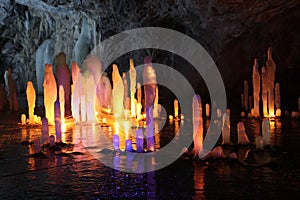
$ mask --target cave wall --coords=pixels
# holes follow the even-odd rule
[[[0,5],[0,80],[3,85],[3,73],[8,67],[12,68],[13,76],[17,81],[18,93],[24,93],[27,81],[31,79],[36,87],[35,55],[38,48],[46,39],[53,39],[55,55],[62,51],[66,53],[69,66],[74,59],[74,48],[80,32],[83,19],[87,19],[92,32],[93,22],[96,26],[96,37],[97,43],[117,33],[137,27],[156,26],[170,28],[185,33],[200,43],[209,53],[217,64],[224,80],[228,96],[237,96],[241,93],[243,80],[248,79],[250,82],[253,59],[257,56],[261,67],[266,59],[266,51],[268,46],[272,46],[274,59],[278,67],[277,78],[279,82],[284,82],[283,88],[287,88],[286,93],[292,92],[294,96],[299,95],[299,90],[291,90],[286,79],[298,72],[300,63],[298,55],[300,51],[298,35],[300,35],[299,25],[300,2],[296,0],[268,0],[262,1],[252,0],[248,1],[234,0],[189,0],[185,1],[175,0],[148,0],[144,1],[134,0],[130,1],[118,0],[97,1],[87,0],[61,1],[57,0],[1,0]],[[164,62],[180,70],[185,70],[183,62],[177,62],[173,55]],[[129,62],[120,60],[121,71],[125,71],[128,65],[121,62]],[[292,83],[297,82],[298,78],[293,78]],[[89,48],[93,48],[92,42]],[[142,56],[146,52],[138,54]]]

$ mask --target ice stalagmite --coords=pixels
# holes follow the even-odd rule
[[[248,105],[249,107],[249,101],[248,103],[249,97],[249,88],[248,83],[245,79],[244,84],[244,103],[245,111],[247,112],[249,108]]]
[[[78,122],[81,120],[80,117],[80,109],[81,101],[82,83],[82,78],[79,67],[78,66],[76,62],[73,62],[72,65],[72,79],[73,85],[72,102],[72,115],[76,122]]]
[[[244,124],[243,122],[239,122],[237,125],[238,137],[238,144],[248,144],[249,142],[249,140],[246,133]]]
[[[159,110],[158,106],[159,108],[158,103],[159,98],[158,91],[158,87],[156,87],[156,91],[155,94],[156,94],[154,102],[153,111],[153,116],[154,118],[158,118],[159,116]]]
[[[86,58],[83,63],[81,67],[81,68],[83,72],[83,79],[84,85],[83,92],[81,98],[83,101],[80,103],[84,106],[82,107],[86,112],[86,118],[83,116],[82,120],[84,118],[90,122],[95,122],[96,120],[96,112],[95,108],[96,102],[96,86],[101,78],[102,74],[102,64],[100,59],[95,55],[91,55]]]
[[[266,65],[267,72],[268,78],[268,105],[269,115],[270,117],[274,117],[275,116],[275,112],[274,105],[275,104],[274,99],[274,86],[275,76],[276,66],[275,62],[274,62],[272,57],[271,48],[268,48],[267,58]]]
[[[140,83],[137,83],[137,103],[143,103],[141,102],[142,96],[142,92]]]
[[[143,144],[144,140],[144,137],[143,130],[139,128],[136,132],[136,150],[139,154],[140,153],[144,152],[144,146],[143,148],[144,142]]]
[[[206,113],[206,118],[209,118],[210,116],[210,105],[208,104],[205,105]]]
[[[197,156],[201,152],[203,144],[203,123],[202,112],[202,108],[201,97],[197,94],[195,94],[193,98],[192,108],[193,110],[193,131],[194,149],[194,156]]]
[[[93,76],[91,73],[85,80],[85,94],[86,112],[86,116],[87,116],[86,120],[89,122],[96,122],[95,102],[96,90],[96,86],[94,81]]]
[[[34,111],[36,99],[36,94],[35,90],[31,81],[29,81],[27,82],[26,97],[27,95],[28,111],[29,121],[32,125],[34,122]]]
[[[252,117],[260,117],[259,107],[260,95],[260,75],[258,69],[259,66],[258,63],[257,59],[254,60],[253,71],[252,77],[253,85],[253,98],[254,104],[254,116]]]
[[[64,87],[61,85],[59,85],[59,96],[60,108],[61,118],[61,122],[64,123],[65,111],[65,105],[64,107],[65,103],[65,96]]]
[[[276,83],[275,86],[275,99],[276,113],[276,117],[280,117],[281,115],[281,108],[280,110],[281,102],[280,91],[280,87],[279,83]]]
[[[70,75],[70,70],[66,63],[66,56],[65,54],[61,52],[56,57],[56,64],[57,68],[56,69],[56,73],[57,85],[62,86],[64,91],[64,103],[60,102],[61,105],[59,105],[64,107],[64,113],[61,113],[62,116],[69,115],[71,114],[71,94]]]
[[[96,105],[96,110],[102,112],[110,112],[110,110],[112,106],[112,89],[111,84],[109,78],[105,75],[107,74],[103,73],[97,84],[96,90],[96,94],[98,103],[98,105]]]
[[[26,116],[27,115],[23,114],[21,116],[21,125],[26,125]]]
[[[131,117],[136,117],[136,113],[135,102],[134,104],[135,100],[136,86],[136,71],[134,65],[133,59],[130,59],[130,69],[129,73],[130,77],[130,94],[131,110]]]
[[[262,80],[262,94],[263,110],[263,115],[264,117],[268,117],[269,116],[268,111],[268,77],[267,72],[265,67],[263,65],[262,70],[262,76],[261,74]]]
[[[228,109],[227,108],[226,113],[223,114],[223,122],[222,137],[222,144],[229,144],[231,143],[230,138],[230,110]]]
[[[59,101],[55,101],[54,106],[54,110],[55,124],[56,140],[57,142],[61,142],[62,136],[61,138],[62,133],[61,124],[60,102]]]
[[[142,102],[142,92],[140,83],[137,83],[137,100],[136,111],[137,119],[141,119],[142,104],[141,100]]]
[[[174,117],[177,118],[178,118],[178,108],[179,110],[178,105],[178,101],[176,98],[174,101]]]
[[[43,83],[44,89],[44,101],[45,111],[45,115],[48,120],[48,124],[50,125],[54,125],[54,102],[56,101],[57,97],[57,86],[55,78],[53,74],[52,67],[52,65],[48,64],[47,63],[45,67],[44,80],[44,85]]]
[[[122,79],[124,87],[124,103],[123,101],[124,108],[125,110],[129,110],[129,106],[130,100],[128,96],[129,89],[127,80],[126,75],[126,74],[124,71],[122,74]]]
[[[143,73],[144,90],[145,100],[146,121],[146,127],[147,147],[147,151],[155,151],[154,131],[153,112],[153,108],[156,95],[156,90],[157,84],[156,77],[156,73],[152,65],[151,57],[145,57],[144,60],[145,67]]]
[[[113,98],[113,114],[115,118],[119,118],[123,117],[124,109],[123,105],[124,99],[124,86],[118,68],[116,64],[113,64],[113,70],[112,74],[113,88],[112,94]]]

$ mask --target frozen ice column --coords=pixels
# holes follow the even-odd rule
[[[276,113],[276,117],[280,117],[281,115],[281,108],[280,110],[281,102],[280,91],[280,87],[279,83],[276,83],[275,86],[275,99]]]
[[[200,155],[199,154],[202,149],[203,143],[203,123],[202,112],[202,108],[201,97],[197,94],[195,94],[193,98],[192,108],[193,110],[193,131],[194,149],[194,156]]]
[[[52,71],[52,65],[48,64],[47,63],[45,67],[44,80],[44,84],[43,82],[44,90],[44,99],[45,113],[46,117],[48,120],[48,124],[50,125],[54,125],[54,102],[56,101],[57,97],[57,87],[55,78]]]
[[[262,94],[263,110],[263,115],[264,117],[268,117],[269,116],[268,111],[268,82],[267,78],[268,78],[267,72],[265,67],[263,65],[262,70]]]
[[[26,94],[27,98],[28,108],[29,121],[32,125],[34,122],[34,111],[36,99],[36,93],[31,81],[28,81],[27,84]]]
[[[222,137],[223,141],[222,139],[222,144],[229,144],[231,143],[230,138],[230,110],[228,109],[227,108],[226,113],[223,114],[223,122]]]
[[[268,58],[266,62],[266,66],[268,78],[268,101],[269,117],[273,117],[275,116],[274,101],[274,85],[275,77],[276,65],[274,61],[273,60],[271,52],[271,48],[268,48],[267,58],[268,56]]]
[[[145,100],[146,120],[146,127],[147,147],[147,151],[155,151],[154,133],[153,112],[153,108],[156,95],[156,90],[157,84],[156,77],[156,73],[152,65],[151,57],[145,57],[144,60],[145,67],[143,73],[144,88]]]
[[[80,109],[81,101],[82,83],[82,78],[79,67],[78,66],[76,62],[73,62],[72,65],[72,80],[73,84],[72,101],[72,114],[76,122],[79,122],[80,120]]]
[[[136,117],[136,110],[135,101],[136,85],[136,71],[134,65],[133,59],[130,59],[130,69],[129,73],[130,77],[130,94],[131,110],[131,117]]]
[[[260,75],[258,69],[259,66],[258,63],[257,59],[254,60],[253,71],[252,77],[253,87],[253,91],[254,109],[254,117],[258,118],[259,117],[260,117],[259,109],[260,91]]]
[[[249,142],[249,140],[246,133],[244,124],[243,122],[239,122],[237,125],[238,137],[238,144],[248,144]]]
[[[60,114],[63,116],[67,116],[71,114],[71,95],[70,76],[70,70],[66,63],[66,56],[65,54],[61,52],[56,57],[56,66],[57,64],[56,73],[57,85],[63,87],[64,94],[64,97],[58,97],[64,99],[64,102],[60,102],[61,106],[64,107],[63,113]]]
[[[178,109],[179,111],[178,105],[178,101],[176,98],[174,101],[174,117],[177,118],[178,118]]]
[[[118,68],[116,64],[113,64],[113,70],[112,74],[113,88],[112,94],[113,98],[113,114],[115,118],[120,118],[123,116],[124,110],[123,104],[124,100],[124,87],[122,79],[119,72]]]

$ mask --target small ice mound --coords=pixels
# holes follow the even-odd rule
[[[231,154],[230,152],[229,159],[236,160],[237,158],[237,154],[234,152],[232,152]]]
[[[183,147],[183,148],[180,154],[183,155],[188,154],[189,151],[187,147]]]
[[[206,155],[206,158],[212,158],[216,159],[221,158],[225,158],[225,156],[223,150],[221,146],[218,146],[216,147]]]
[[[249,142],[249,140],[246,133],[244,124],[243,122],[239,122],[237,126],[238,136],[238,144],[248,144]]]
[[[132,152],[133,152],[132,143],[132,141],[128,139],[125,141],[126,147],[125,151]]]
[[[300,119],[300,112],[294,111],[292,111],[291,116],[291,118]]]
[[[260,150],[264,148],[264,144],[263,137],[261,136],[257,136],[256,138],[255,136],[255,141],[256,149]]]
[[[218,146],[214,148],[211,152],[212,157],[215,158],[225,158],[222,147],[220,146]]]

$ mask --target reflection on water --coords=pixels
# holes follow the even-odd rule
[[[300,141],[300,121],[290,121],[275,119],[270,122],[271,148],[267,150],[255,150],[252,145],[246,146],[228,145],[222,147],[226,159],[192,160],[188,158],[181,158],[167,168],[152,172],[139,174],[124,173],[107,167],[95,159],[95,155],[102,156],[98,152],[104,149],[113,149],[112,140],[114,134],[118,132],[120,139],[120,147],[124,151],[126,139],[132,139],[133,149],[137,149],[135,137],[137,126],[120,121],[117,127],[107,125],[103,126],[98,124],[83,124],[70,127],[66,126],[62,135],[62,141],[73,146],[62,150],[67,154],[57,155],[52,152],[47,152],[47,158],[32,157],[28,155],[34,154],[34,145],[20,145],[20,141],[33,141],[38,139],[42,140],[42,133],[39,128],[29,127],[17,129],[10,126],[2,126],[0,132],[0,199],[6,199],[15,195],[20,195],[20,198],[30,198],[35,196],[46,198],[52,195],[68,198],[99,199],[119,198],[177,199],[208,199],[220,197],[224,199],[238,199],[250,197],[258,199],[265,199],[266,193],[271,198],[284,197],[285,193],[281,194],[282,188],[290,194],[295,194],[299,189],[299,175],[300,159],[297,152]],[[164,127],[164,121],[155,120],[154,126],[156,146],[158,150],[166,145],[174,138],[185,136],[189,135],[181,131],[183,124],[179,121],[173,120],[171,124],[167,123]],[[146,168],[151,169],[160,161],[151,156],[147,157],[119,154],[111,157],[109,161],[116,168],[124,167],[129,170],[134,168],[141,172]],[[244,120],[249,141],[254,143],[254,138],[261,135],[261,121],[252,119]],[[236,126],[238,121],[233,120],[231,124],[231,139],[235,144]],[[233,161],[228,158],[233,151],[237,154],[238,160]],[[55,135],[55,128],[50,126],[49,135]],[[278,175],[284,173],[287,178]],[[80,151],[83,154],[72,154]],[[185,120],[185,126],[190,122]],[[278,150],[272,148],[278,146]]]
[[[194,179],[193,177],[194,183],[195,195],[195,199],[205,199],[205,178],[204,180],[205,174],[205,168],[206,170],[207,166],[202,166],[196,165],[196,163],[193,164],[194,168]]]

